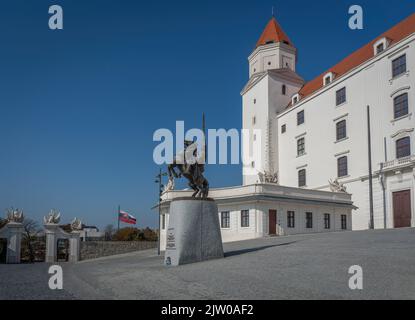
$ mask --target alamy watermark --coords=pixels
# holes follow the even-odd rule
[[[51,267],[50,265],[48,272],[51,276],[48,281],[48,285],[51,290],[62,290],[63,288],[63,271],[61,266],[57,265],[52,265]]]
[[[240,132],[236,129],[208,129],[205,138],[205,134],[201,129],[193,128],[185,132],[184,125],[184,121],[176,121],[176,128],[175,133],[168,129],[164,128],[156,130],[153,135],[153,141],[160,143],[154,148],[153,155],[153,160],[158,165],[168,165],[174,162],[180,164],[192,164],[196,163],[203,164],[243,164],[244,175],[254,175],[258,173],[256,164],[260,165],[262,161],[262,130],[258,129],[242,129]]]

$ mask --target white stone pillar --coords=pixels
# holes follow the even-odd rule
[[[57,261],[57,235],[59,226],[56,224],[45,224],[44,227],[45,227],[46,239],[46,247],[45,262],[48,263],[53,263]]]
[[[9,264],[16,264],[20,263],[21,257],[21,246],[22,234],[24,230],[22,223],[10,222],[5,226],[9,229],[8,230],[9,235],[8,238],[7,255],[6,262]]]
[[[69,257],[69,262],[78,262],[80,259],[80,232],[76,231],[75,231],[70,234],[69,245],[70,254]]]

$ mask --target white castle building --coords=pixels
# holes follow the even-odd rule
[[[415,120],[415,80],[415,14],[412,15],[352,54],[313,80],[306,82],[296,73],[297,51],[295,46],[273,17],[267,25],[249,59],[249,81],[242,91],[243,128],[261,131],[262,153],[250,163],[252,170],[243,170],[243,186],[211,190],[210,195],[218,202],[223,242],[273,235],[367,229],[371,227],[384,228],[415,227],[414,201],[415,179]],[[170,200],[187,195],[189,191],[172,191],[164,194],[162,205],[161,247],[165,245]],[[249,145],[259,138],[251,133]]]

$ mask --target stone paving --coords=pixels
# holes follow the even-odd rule
[[[86,261],[75,264],[63,264],[64,274],[64,291],[53,291],[48,288],[48,264],[24,265],[0,265],[0,299],[415,299],[415,229],[399,229],[303,235],[259,239],[225,244],[226,258],[177,267],[163,267],[161,257],[157,257],[155,250],[150,250]],[[349,279],[348,268],[353,265],[360,265],[363,269],[363,290],[350,290],[348,284]]]

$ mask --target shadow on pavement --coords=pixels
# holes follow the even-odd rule
[[[224,254],[225,258],[233,256],[240,255],[253,252],[259,251],[274,247],[284,246],[292,244],[297,242],[299,241],[291,241],[293,242],[281,243],[283,244],[270,245],[253,248],[244,249],[240,250],[225,252]]]

